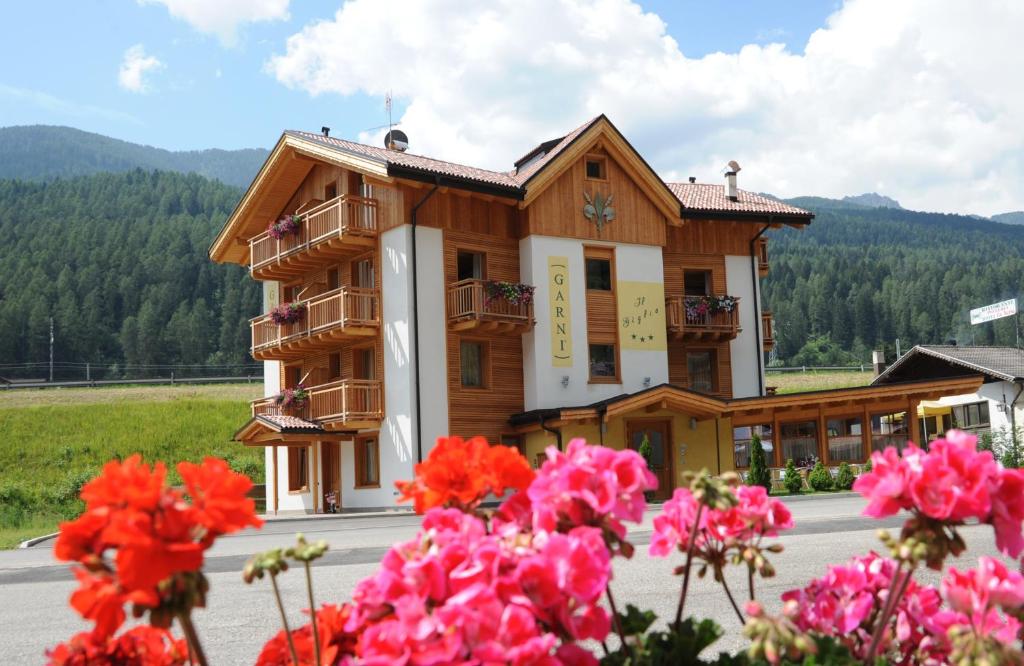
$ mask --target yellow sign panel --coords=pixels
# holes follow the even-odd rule
[[[622,349],[653,351],[667,351],[664,286],[662,283],[625,281],[618,281],[616,285],[619,322],[619,338]]]
[[[572,367],[572,357],[571,319],[568,257],[548,256],[549,296],[551,332],[552,365],[556,367]]]

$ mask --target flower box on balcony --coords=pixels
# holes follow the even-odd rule
[[[484,281],[484,308],[488,307],[493,301],[504,301],[512,305],[519,305],[526,306],[532,303],[535,287],[526,284],[492,280]]]
[[[301,411],[306,405],[309,399],[309,393],[301,383],[290,389],[285,389],[278,393],[273,399],[275,404],[285,413],[295,413]]]
[[[686,296],[684,299],[684,305],[686,318],[690,321],[699,320],[709,315],[721,313],[731,313],[736,308],[738,301],[737,297],[727,296]]]
[[[273,308],[269,313],[272,320],[275,324],[280,325],[295,323],[303,320],[306,313],[306,304],[302,303],[286,303]]]
[[[273,238],[279,240],[289,234],[297,234],[301,227],[301,217],[298,215],[287,215],[278,220],[271,222],[268,227],[268,233]]]

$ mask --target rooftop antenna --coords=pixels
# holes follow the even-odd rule
[[[384,145],[387,149],[402,152],[408,149],[408,137],[400,130],[393,129],[402,123],[392,121],[392,96],[389,90],[385,97],[385,105],[388,123],[384,125],[368,128],[362,131],[371,132],[386,128],[388,130],[384,138]]]

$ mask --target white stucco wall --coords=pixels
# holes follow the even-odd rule
[[[603,245],[615,247],[617,281],[663,282],[662,247],[597,242],[532,235],[520,241],[520,272],[522,281],[535,286],[535,315],[537,323],[531,332],[523,336],[525,409],[580,405],[644,388],[644,380],[649,377],[651,386],[668,381],[667,351],[620,350],[620,375],[622,382],[618,384],[590,384],[586,319],[586,297],[584,263],[584,245]],[[551,255],[568,257],[572,352],[572,367],[554,367],[551,362],[551,333],[548,259]],[[569,386],[562,387],[563,376],[569,376]]]
[[[1019,387],[1011,382],[997,381],[983,384],[977,393],[943,397],[938,402],[944,405],[953,406],[978,402],[986,399],[989,403],[989,410],[990,428],[993,433],[1011,427],[1011,416],[1009,406],[1016,396]],[[1024,395],[1021,396],[1015,409],[1018,428],[1024,426]]]
[[[443,233],[440,229],[417,227],[417,264],[419,303],[420,373],[421,438],[424,458],[428,455],[438,437],[445,436],[449,433],[448,387],[447,376],[447,351],[446,288],[445,284]]]
[[[740,307],[739,320],[741,331],[730,343],[731,368],[734,399],[761,395],[758,377],[762,377],[761,385],[763,386],[763,360],[760,313],[756,307],[760,300],[760,295],[755,299],[755,288],[759,290],[759,281],[752,281],[754,266],[750,256],[727,255],[725,259],[726,273],[726,286],[728,294],[739,298]]]

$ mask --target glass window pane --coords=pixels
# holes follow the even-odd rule
[[[772,430],[771,424],[738,427],[734,428],[734,463],[736,468],[747,468],[750,464],[751,445],[753,436],[757,435],[760,439],[762,448],[765,452],[768,466],[773,466],[773,453]]]
[[[460,347],[461,378],[463,387],[483,387],[482,356],[482,344],[473,342],[462,342]]]
[[[616,377],[616,369],[615,346],[603,344],[589,344],[590,366],[590,377]]]
[[[713,352],[709,351],[701,351],[687,353],[687,368],[688,386],[691,390],[708,393],[714,391],[713,360]]]
[[[817,425],[815,421],[784,423],[780,425],[780,441],[783,465],[791,458],[798,467],[812,466],[818,457]]]
[[[704,296],[710,294],[710,272],[706,271],[684,271],[684,294],[688,296]]]
[[[829,460],[833,462],[863,462],[865,459],[863,443],[861,418],[857,417],[830,419],[827,423],[829,454]]]
[[[979,423],[982,425],[987,425],[990,423],[989,416],[989,406],[988,402],[979,403]]]
[[[886,414],[876,414],[871,416],[872,428],[872,451],[881,451],[892,445],[901,451],[908,441],[909,428],[906,411]]]
[[[601,258],[586,258],[585,262],[586,270],[586,288],[590,290],[595,290],[610,291],[612,287],[611,284],[611,273],[610,260]]]
[[[457,255],[457,279],[461,281],[467,279],[483,279],[483,257],[481,253],[461,251]]]

